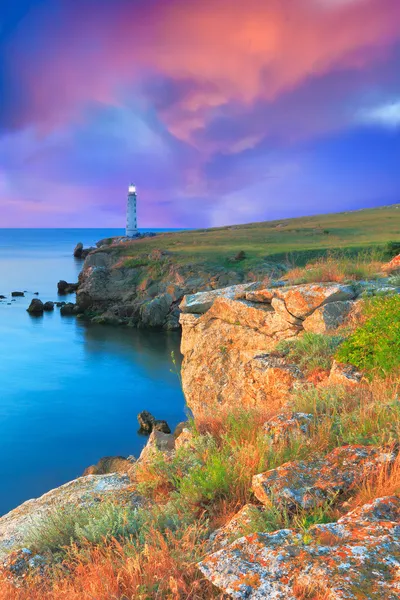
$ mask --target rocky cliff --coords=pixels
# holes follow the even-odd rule
[[[211,290],[240,283],[255,281],[271,272],[271,265],[261,265],[257,272],[248,272],[227,268],[223,265],[211,264],[201,265],[177,259],[173,252],[153,248],[150,253],[141,246],[141,239],[134,242],[104,245],[88,255],[79,278],[79,287],[77,293],[77,310],[85,313],[97,322],[116,324],[125,324],[135,326],[170,330],[179,328],[179,304],[184,296],[205,290]],[[136,245],[137,251],[132,258],[132,244]]]
[[[261,288],[252,291],[241,287],[198,294],[185,298],[181,305],[182,344],[181,349],[184,356],[182,371],[183,386],[188,406],[196,413],[207,407],[253,405],[264,403],[272,403],[285,397],[295,385],[303,380],[303,375],[296,364],[291,364],[286,357],[275,351],[279,341],[294,339],[305,332],[324,333],[337,329],[357,306],[357,299],[363,289],[355,286],[331,283]],[[335,363],[332,373],[340,383],[342,372]]]
[[[210,406],[227,403],[234,405],[265,403],[287,395],[293,385],[302,378],[302,374],[296,365],[288,363],[285,359],[274,351],[279,341],[296,337],[305,331],[321,332],[329,328],[337,327],[348,313],[357,294],[351,286],[328,284],[323,285],[293,286],[261,289],[254,291],[238,290],[233,299],[228,297],[221,291],[208,310],[203,311],[207,294],[198,294],[182,303],[182,314],[180,320],[183,329],[181,350],[184,356],[182,375],[184,390],[189,407],[195,411],[206,404]]]

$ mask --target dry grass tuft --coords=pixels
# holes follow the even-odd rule
[[[285,274],[284,279],[288,281],[293,285],[306,283],[333,282],[342,283],[346,281],[368,280],[375,279],[382,276],[382,262],[375,259],[369,253],[357,256],[337,256],[333,253],[308,263],[305,267],[295,267]]]

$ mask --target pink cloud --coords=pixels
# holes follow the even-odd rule
[[[271,103],[314,77],[322,76],[338,69],[349,69],[358,72],[386,58],[392,44],[399,38],[400,3],[396,0],[368,0],[330,3],[305,0],[290,3],[279,0],[249,0],[245,3],[234,3],[230,0],[203,0],[189,3],[185,0],[114,5],[116,10],[100,8],[94,16],[72,3],[65,4],[64,13],[43,18],[45,38],[39,49],[28,56],[25,48],[15,65],[25,82],[30,99],[29,107],[21,119],[34,121],[44,127],[50,127],[70,119],[79,119],[82,104],[94,101],[101,103],[118,105],[124,101],[128,85],[136,85],[135,92],[139,97],[143,81],[153,73],[177,83],[186,79],[193,83],[175,102],[159,109],[159,116],[173,136],[193,144],[197,132],[205,127],[224,106],[233,102],[246,108],[259,101]]]

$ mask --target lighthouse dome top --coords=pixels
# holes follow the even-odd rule
[[[128,190],[129,193],[136,193],[136,186],[132,184],[130,184]]]

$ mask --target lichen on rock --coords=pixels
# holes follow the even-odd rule
[[[272,533],[254,533],[241,538],[217,552],[206,557],[199,565],[200,570],[212,583],[232,598],[239,600],[297,600],[301,598],[327,598],[347,600],[398,600],[400,593],[399,571],[400,567],[400,499],[396,496],[377,499],[339,519],[337,523],[315,525],[308,530],[306,540],[302,535],[291,530],[282,530]]]

